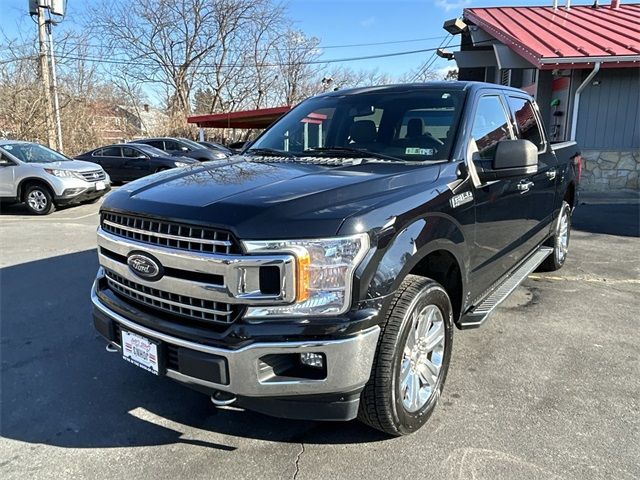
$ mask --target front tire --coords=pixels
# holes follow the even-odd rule
[[[361,395],[359,419],[374,428],[395,436],[412,433],[424,425],[435,409],[445,381],[450,361],[453,338],[453,317],[451,303],[445,290],[440,284],[431,279],[410,274],[402,283],[389,308],[385,324],[381,333],[370,379]]]
[[[46,215],[52,213],[55,209],[55,205],[50,190],[45,186],[34,184],[36,185],[31,185],[26,188],[23,200],[28,210],[32,213],[38,215]]]
[[[571,206],[565,201],[563,201],[558,219],[556,225],[555,233],[549,240],[549,246],[553,247],[553,251],[541,264],[537,270],[544,272],[549,272],[559,270],[564,264],[567,257],[569,244],[571,225]]]

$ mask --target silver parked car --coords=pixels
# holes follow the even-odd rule
[[[44,215],[50,213],[58,206],[81,203],[87,201],[95,201],[110,190],[110,179],[101,166],[90,162],[73,160],[51,149],[36,143],[10,140],[0,140],[0,199],[24,203],[33,214]]]

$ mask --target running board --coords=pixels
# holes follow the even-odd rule
[[[553,248],[545,247],[541,247],[503,281],[478,305],[474,307],[467,313],[463,315],[458,325],[462,329],[476,328],[481,326],[498,305],[504,301],[528,276],[532,272],[553,252]]]

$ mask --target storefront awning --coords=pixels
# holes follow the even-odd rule
[[[187,118],[187,122],[202,128],[227,128],[250,129],[262,129],[266,128],[292,108],[291,106],[282,106],[278,107],[216,114],[194,115]]]

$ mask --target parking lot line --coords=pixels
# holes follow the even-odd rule
[[[100,214],[97,212],[93,212],[88,214],[80,216],[74,217],[52,217],[46,218],[34,217],[20,216],[4,217],[0,217],[0,222],[9,223],[12,221],[29,222],[50,222],[69,221],[73,221],[83,219],[89,217]]]
[[[611,279],[591,277],[575,276],[568,276],[564,277],[556,276],[531,275],[530,274],[528,278],[535,280],[563,281],[576,281],[596,283],[601,283],[614,285],[617,284],[640,284],[640,279]]]

